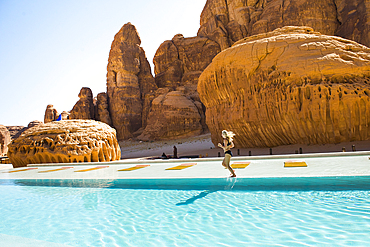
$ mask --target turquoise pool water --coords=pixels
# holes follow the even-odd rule
[[[370,241],[370,210],[369,177],[345,177],[343,178],[298,178],[260,179],[256,180],[244,179],[210,179],[144,180],[136,181],[78,180],[0,180],[0,235],[4,235],[44,241],[72,246],[326,246],[366,246]]]

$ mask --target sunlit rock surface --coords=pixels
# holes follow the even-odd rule
[[[111,126],[112,124],[109,111],[108,98],[106,93],[99,93],[97,96],[96,100],[95,111],[95,120],[103,122]]]
[[[121,152],[116,137],[116,130],[101,122],[90,120],[63,120],[35,126],[23,132],[21,136],[13,141],[8,147],[8,156],[14,167],[22,167],[28,164],[49,163],[91,162],[98,162],[120,160]]]
[[[201,116],[200,111],[203,111],[197,107],[197,103],[192,100],[187,98],[181,91],[171,91],[157,97],[153,100],[151,110],[148,117],[148,124],[143,133],[137,138],[144,141],[155,140],[162,140],[187,137],[201,134],[204,131],[201,123]]]
[[[8,144],[10,143],[11,139],[10,133],[6,127],[2,125],[0,125],[0,156],[3,156],[7,154],[8,148]]]
[[[74,106],[70,113],[69,118],[72,119],[94,119],[95,115],[93,98],[93,94],[90,88],[86,87],[82,87],[84,88],[81,88],[79,95],[78,93],[79,100]]]
[[[235,42],[245,37],[257,34],[269,32],[285,26],[307,26],[311,27],[315,30],[327,35],[334,35],[353,40],[365,45],[370,46],[369,25],[370,5],[368,1],[359,0],[297,0],[293,1],[279,0],[229,0],[225,1],[217,0],[208,0],[202,12],[200,22],[201,25],[197,36],[202,37],[207,37],[217,42],[223,50],[228,48]]]
[[[144,103],[144,99],[150,99],[145,96],[158,88],[150,71],[150,66],[146,58],[144,50],[140,47],[141,41],[136,29],[131,23],[126,23],[115,36],[111,46],[108,60],[107,73],[107,90],[109,109],[113,127],[117,130],[117,138],[120,140],[131,138],[134,132],[143,127],[143,123],[142,114],[147,114],[148,110],[142,107],[150,106],[150,102]]]
[[[44,119],[44,123],[48,123],[54,121],[58,119],[59,114],[56,109],[55,109],[53,105],[49,104],[48,106],[47,104],[47,107],[45,111]]]
[[[272,32],[249,37],[234,44],[234,46],[219,53],[201,75],[198,86],[200,96],[207,109],[206,114],[206,121],[211,132],[213,142],[217,144],[222,129],[232,129],[237,135],[234,140],[239,147],[269,147],[292,144],[316,144],[335,143],[358,140],[366,140],[370,138],[370,49],[355,42],[338,37],[323,35],[309,28],[299,27],[286,27]]]

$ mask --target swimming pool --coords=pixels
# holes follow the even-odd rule
[[[370,176],[348,177],[287,178],[245,178],[229,179],[225,178],[203,179],[151,179],[109,180],[83,179],[79,180],[39,179],[0,180],[0,246],[14,246],[14,242],[25,241],[36,246],[105,246],[321,246],[325,245],[346,246],[366,246],[370,241],[368,230],[370,226]]]

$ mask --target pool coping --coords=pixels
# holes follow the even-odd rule
[[[71,165],[75,166],[100,165],[112,165],[133,164],[137,164],[173,163],[182,163],[190,161],[193,162],[201,162],[218,161],[222,161],[224,157],[214,157],[210,158],[198,158],[176,159],[154,159],[154,160],[146,158],[128,159],[106,162],[92,162],[70,163],[52,163],[32,164],[28,164],[27,167],[57,166],[64,166]],[[248,156],[233,156],[231,160],[233,161],[244,160],[258,160],[281,159],[285,159],[298,158],[296,159],[305,158],[336,157],[353,156],[357,156],[370,155],[370,151],[357,151],[355,152],[344,152],[322,153],[294,154],[274,155]]]
[[[0,179],[33,179],[37,180],[48,179],[94,179],[98,180],[111,179],[115,180],[146,179],[176,179],[199,178],[228,178],[230,175],[228,170],[221,165],[223,157],[214,157],[212,158],[168,159],[163,160],[133,159],[108,162],[72,163],[38,164],[33,164],[25,167],[6,169],[0,171]],[[360,151],[358,152],[320,153],[284,155],[254,156],[238,156],[232,158],[230,164],[240,168],[235,167],[235,172],[238,178],[254,178],[309,177],[370,176],[370,151]]]

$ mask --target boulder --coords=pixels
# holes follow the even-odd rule
[[[21,136],[8,145],[8,156],[14,167],[22,167],[28,164],[51,163],[101,162],[119,160],[121,155],[121,151],[116,138],[116,131],[106,124],[92,120],[63,120],[61,121],[56,121],[30,128],[23,132]]]
[[[207,37],[217,42],[223,51],[237,41],[245,37],[257,34],[266,33],[285,26],[308,26],[323,34],[334,35],[353,40],[370,47],[369,22],[370,5],[364,1],[342,0],[297,0],[293,1],[275,0],[266,1],[250,0],[246,1],[234,0],[223,1],[217,0],[208,0],[201,14],[200,26],[198,33],[198,37]]]
[[[9,144],[11,140],[10,133],[6,127],[2,125],[0,125],[0,156],[5,156],[7,154],[8,148],[8,144]]]
[[[59,115],[57,111],[54,107],[54,106],[50,104],[48,105],[47,106],[47,107],[45,111],[44,119],[44,123],[48,123],[54,121],[58,119]]]
[[[293,144],[322,144],[366,140],[370,139],[370,49],[353,41],[333,36],[323,35],[308,27],[285,27],[272,32],[249,37],[237,42],[230,48],[223,51],[216,56],[213,61],[204,71],[199,79],[198,90],[200,97],[206,108],[206,121],[212,135],[212,141],[216,144],[223,129],[228,129],[236,132],[235,142],[238,147],[270,147]]]
[[[74,106],[70,113],[69,118],[72,119],[95,119],[93,96],[91,89],[87,87],[83,87],[80,91],[80,92],[78,96],[80,98],[79,100]]]
[[[148,117],[148,124],[142,134],[137,139],[146,141],[153,140],[163,140],[180,138],[192,136],[201,134],[203,132],[203,128],[201,124],[202,119],[200,114],[199,109],[193,100],[189,99],[180,91],[172,91],[161,95],[160,95],[153,100],[151,110]]]
[[[151,74],[150,67],[145,55],[144,50],[140,47],[141,41],[135,27],[131,24],[127,22],[115,36],[111,46],[108,60],[107,73],[107,90],[109,109],[113,127],[117,130],[117,138],[120,140],[130,138],[134,132],[142,127],[143,99],[146,98],[145,94],[155,90],[157,87]]]

